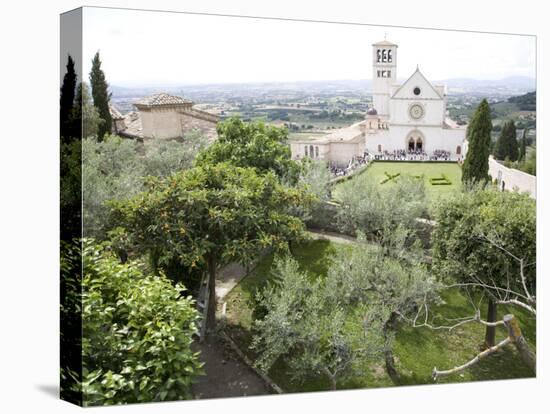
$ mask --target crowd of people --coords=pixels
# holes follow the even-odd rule
[[[432,154],[429,155],[421,149],[385,151],[383,153],[371,154],[366,150],[362,156],[354,156],[350,161],[346,167],[342,167],[335,165],[330,165],[330,172],[333,177],[347,176],[352,173],[356,169],[365,165],[371,160],[386,161],[452,161],[451,152],[444,150],[434,150]]]
[[[422,150],[419,149],[407,151],[403,149],[401,150],[387,151],[387,150],[382,153],[376,154],[374,157],[375,160],[392,161],[419,161],[428,160],[427,154]]]
[[[368,164],[369,160],[369,154],[365,151],[362,156],[354,156],[350,161],[346,167],[340,167],[336,165],[331,165],[330,170],[331,174],[335,177],[346,176],[350,174],[358,168]]]
[[[387,151],[374,155],[374,160],[389,161],[451,161],[451,152],[444,150],[435,150],[432,154],[428,155],[425,151],[421,149],[408,150],[400,149],[402,150]]]
[[[430,158],[430,160],[439,161],[443,160],[444,161],[450,161],[451,159],[451,154],[449,151],[441,150],[435,150]]]

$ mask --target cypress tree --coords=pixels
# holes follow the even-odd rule
[[[462,169],[462,179],[463,183],[485,181],[488,179],[488,160],[490,152],[491,136],[492,125],[489,104],[484,98],[477,108],[468,127],[467,133],[468,145],[468,151]]]
[[[112,123],[112,119],[109,108],[109,101],[111,96],[108,91],[108,85],[106,81],[105,75],[101,68],[101,60],[97,51],[92,61],[92,68],[90,74],[90,82],[92,91],[93,105],[97,108],[100,118],[104,121],[99,125],[98,132],[98,140],[101,141],[105,135],[111,133]]]
[[[524,161],[525,159],[527,143],[526,140],[527,142],[526,134],[527,136],[527,128],[524,128],[523,131],[521,140],[519,156],[518,160],[520,161]]]
[[[499,135],[496,141],[493,152],[494,157],[499,160],[504,160],[508,154],[507,136],[508,132],[508,122],[505,122],[502,127]]]
[[[66,139],[73,137],[70,119],[73,109],[75,97],[75,92],[77,80],[77,76],[74,65],[74,61],[70,55],[68,55],[68,60],[66,66],[66,70],[60,92],[60,135]]]
[[[514,123],[511,119],[508,123],[508,130],[507,145],[508,149],[507,154],[511,161],[517,161],[519,156],[518,151],[518,144],[517,139],[516,128]]]

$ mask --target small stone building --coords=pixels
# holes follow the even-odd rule
[[[116,133],[130,138],[153,139],[175,139],[184,137],[188,133],[195,131],[201,132],[210,142],[217,138],[216,125],[219,120],[218,116],[195,108],[193,102],[184,98],[164,93],[160,93],[142,99],[134,104],[137,110],[126,114],[122,124],[114,123],[113,128],[117,128]]]

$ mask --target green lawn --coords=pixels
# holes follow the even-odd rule
[[[398,369],[403,379],[404,384],[432,384],[431,373],[435,365],[439,369],[448,369],[466,362],[479,352],[479,346],[484,338],[484,327],[474,323],[461,327],[450,333],[446,331],[434,331],[427,328],[413,328],[407,325],[402,325],[397,334],[394,348]],[[255,358],[254,353],[248,349],[252,335],[250,331],[254,317],[255,292],[265,286],[272,277],[270,271],[274,256],[268,254],[260,262],[256,269],[231,291],[227,298],[227,330],[251,359]],[[471,369],[440,380],[440,382],[457,382],[532,377],[530,371],[523,365],[514,349],[510,347],[484,360]],[[347,245],[321,240],[314,240],[298,246],[294,249],[294,256],[304,270],[308,271],[311,277],[325,277],[330,262],[338,250],[351,248]],[[450,290],[443,295],[446,304],[433,309],[437,318],[436,322],[448,325],[447,319],[457,318],[472,315],[473,311],[469,302],[459,290]],[[322,378],[311,378],[302,383],[293,382],[283,361],[279,361],[268,374],[286,391],[295,392],[328,390],[330,385]],[[381,364],[365,365],[364,376],[337,385],[339,389],[383,387],[393,385]],[[534,319],[515,308],[510,309],[519,319],[525,336],[532,345],[536,344]],[[497,341],[505,337],[505,332],[502,328],[497,334]],[[507,309],[501,307],[499,314],[507,313]]]
[[[362,182],[370,181],[380,183],[387,178],[386,173],[393,175],[400,173],[399,175],[422,176],[425,183],[428,196],[432,201],[439,197],[444,196],[458,190],[461,184],[461,169],[459,165],[455,163],[425,162],[393,162],[375,161],[369,165],[364,172],[353,178]],[[441,178],[443,174],[450,181],[451,185],[432,185],[429,178]],[[333,192],[334,199],[338,199],[339,190],[342,186],[349,185],[349,180],[337,185]],[[390,186],[395,182],[391,180],[383,184],[380,184],[382,188],[386,186]]]

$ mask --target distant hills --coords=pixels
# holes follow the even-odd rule
[[[508,99],[508,102],[517,104],[519,109],[525,111],[536,111],[536,92],[530,92],[524,95],[515,96]]]
[[[312,94],[321,94],[325,93],[333,95],[339,92],[344,92],[360,94],[370,94],[372,82],[369,78],[361,80],[337,80],[315,81],[274,82],[211,84],[195,85],[189,84],[162,86],[121,87],[116,85],[109,87],[114,97],[119,98],[141,96],[162,92],[187,95],[197,95],[219,93],[223,95],[245,95],[295,91],[300,92],[308,92]],[[433,84],[446,84],[449,95],[488,95],[492,96],[505,95],[512,96],[534,91],[536,87],[536,79],[528,77],[515,76],[496,80],[480,80],[468,78],[456,78],[434,81]],[[399,79],[398,82],[402,82],[406,79]]]

